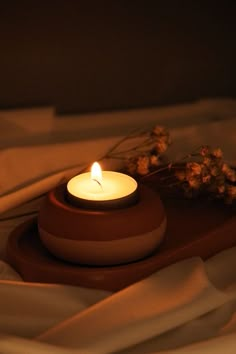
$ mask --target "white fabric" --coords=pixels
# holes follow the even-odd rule
[[[1,134],[0,147],[3,148],[30,143],[38,143],[43,140],[47,137],[49,139],[54,123],[54,107],[41,107],[39,108],[27,108],[15,110],[10,110],[0,111],[0,128]]]
[[[205,262],[197,257],[178,262],[127,288],[114,294],[100,290],[88,289],[63,285],[27,283],[21,281],[19,276],[8,264],[0,261],[0,354],[32,354],[45,353],[66,354],[75,353],[79,354],[110,353],[130,354],[167,353],[236,353],[236,247],[220,253]],[[0,178],[1,195],[0,200],[0,212],[4,212],[47,191],[57,184],[75,174],[88,163],[101,157],[120,137],[91,141],[75,142],[29,147],[16,147],[0,151],[0,161],[1,165]],[[185,153],[198,145],[205,143],[214,145],[218,143],[226,152],[227,159],[235,159],[234,150],[236,121],[228,118],[236,117],[236,105],[234,101],[223,105],[202,104],[186,107],[147,111],[147,124],[153,123],[157,112],[169,119],[172,113],[179,117],[188,116],[198,120],[204,110],[205,118],[198,124],[174,128],[171,132],[175,142],[169,151],[172,156]],[[7,217],[12,213],[1,214],[4,221],[0,221],[0,255],[3,253],[9,231]],[[207,118],[211,119],[214,113],[219,120],[227,116],[228,121],[207,122]],[[143,109],[139,122],[143,121],[146,113]],[[30,174],[27,168],[27,161],[30,161]],[[11,220],[11,227],[17,223]],[[3,222],[5,231],[1,234]],[[20,223],[25,216],[17,219]]]
[[[187,323],[236,299],[236,276],[231,277],[231,270],[235,265],[236,248],[225,253],[224,257],[227,261],[227,269],[229,274],[227,285],[225,279],[228,274],[222,274],[218,268],[217,277],[217,283],[224,282],[224,290],[217,289],[211,281],[211,273],[207,266],[198,258],[189,259],[168,267],[110,297],[93,307],[58,326],[41,335],[39,339],[52,344],[91,350],[95,347],[98,353],[110,353],[133,345],[169,331]],[[153,349],[158,349],[158,341]],[[170,345],[168,340],[165,345]],[[217,267],[217,256],[215,262]],[[208,278],[206,273],[208,270]]]
[[[16,335],[23,337],[32,338],[39,335],[47,329],[55,325],[73,315],[77,313],[108,296],[111,293],[101,290],[87,289],[78,287],[50,284],[28,283],[18,281],[6,280],[6,276],[0,283],[0,306],[1,310],[0,325],[0,333]]]
[[[125,354],[157,353],[168,350],[172,353],[178,352],[178,346],[185,353],[197,353],[197,349],[202,353],[212,353],[212,347],[216,351],[218,346],[236,350],[236,313],[236,275],[234,271],[236,264],[236,247],[219,253],[204,263],[200,258],[192,258],[175,264],[157,272],[151,276],[115,294],[111,295],[107,292],[60,285],[40,284],[28,284],[20,282],[6,281],[0,281],[0,303],[1,309],[0,332],[5,335],[0,336],[0,348],[3,353],[20,353],[21,345],[27,345],[30,349],[30,353],[37,353],[43,348],[44,352],[64,353],[62,348],[66,348],[65,353],[108,353],[117,352]],[[38,341],[23,341],[14,336],[33,338]],[[45,343],[41,348],[38,340]]]

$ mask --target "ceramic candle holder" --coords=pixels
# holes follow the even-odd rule
[[[62,184],[48,193],[40,209],[38,219],[38,229],[41,240],[46,248],[55,256],[60,259],[77,264],[102,266],[111,265],[116,265],[136,261],[145,257],[154,252],[162,240],[166,229],[166,214],[162,203],[157,193],[145,186],[138,186],[138,192],[139,198],[135,200],[134,204],[127,207],[109,210],[91,210],[76,206],[70,203],[67,197],[67,193],[66,184]]]

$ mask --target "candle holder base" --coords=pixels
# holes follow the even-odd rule
[[[236,229],[236,216],[228,208],[215,203],[211,203],[195,200],[171,200],[165,200],[165,207],[168,218],[168,224],[165,237],[160,246],[149,256],[137,261],[121,265],[100,267],[77,265],[60,260],[52,255],[44,246],[39,237],[36,218],[27,221],[17,227],[9,236],[7,247],[7,259],[12,266],[19,272],[24,280],[31,282],[58,283],[113,291],[117,291],[150,275],[154,272],[173,263],[189,257],[197,256],[205,259],[225,249],[236,245],[235,231]]]

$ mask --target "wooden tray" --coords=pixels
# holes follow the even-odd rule
[[[170,199],[164,201],[167,215],[168,223],[166,235],[164,241],[155,253],[148,257],[139,261],[119,266],[105,267],[92,267],[75,265],[60,261],[50,254],[44,247],[39,238],[37,228],[37,219],[35,218],[21,224],[13,231],[9,237],[7,248],[7,255],[9,263],[20,273],[24,280],[29,282],[60,283],[101,289],[113,291],[119,290],[139,280],[166,266],[183,259],[194,256],[199,256],[205,259],[213,255],[222,250],[236,245],[236,217],[231,209],[221,205],[199,200],[176,200]]]

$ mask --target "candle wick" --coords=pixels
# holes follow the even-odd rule
[[[97,179],[93,178],[91,179],[96,182],[97,182],[100,187],[101,187],[101,188],[103,192],[103,188],[102,185]]]

